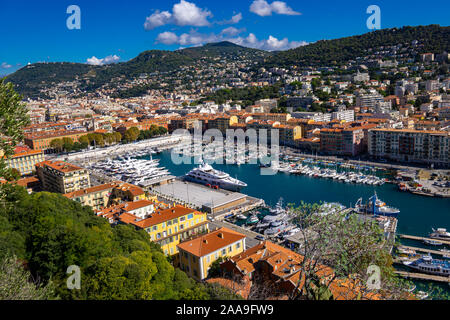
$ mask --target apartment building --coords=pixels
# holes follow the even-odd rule
[[[223,133],[221,134],[226,134],[226,130],[231,128],[230,127],[238,123],[238,118],[239,117],[235,116],[224,115],[224,116],[217,117],[208,121],[208,129],[216,129]]]
[[[19,171],[22,176],[32,174],[33,170],[35,170],[35,165],[40,162],[44,161],[44,154],[42,150],[30,150],[27,148],[17,147],[14,154],[7,161],[7,165],[9,168],[13,168]]]
[[[47,160],[36,164],[35,167],[39,178],[45,191],[60,193],[70,193],[82,189],[90,188],[90,178],[88,170],[62,161],[51,161]]]
[[[209,270],[213,262],[222,257],[222,258],[235,256],[241,253],[245,250],[245,235],[239,233],[227,228],[222,228],[191,240],[178,244],[179,254],[179,258],[180,268],[195,279],[200,280],[207,278]]]
[[[450,165],[450,157],[449,153],[450,147],[450,136],[448,132],[429,131],[423,130],[397,129],[371,129],[369,133],[368,149],[371,156],[377,158],[386,158],[399,161],[442,165],[446,166]]]
[[[295,140],[301,139],[303,136],[303,130],[301,126],[283,125],[279,124],[275,124],[272,128],[278,130],[279,134],[279,138],[280,144],[287,145],[293,145]]]
[[[332,155],[340,155],[355,156],[362,153],[365,149],[364,140],[364,127],[349,127],[351,128],[339,129],[333,129],[325,128],[320,130],[320,148],[321,152]]]
[[[98,210],[107,207],[110,200],[110,196],[115,184],[110,184],[105,184],[89,188],[76,191],[70,193],[64,194],[64,196],[80,203],[84,206],[91,206],[93,209]]]
[[[366,107],[371,109],[375,107],[377,103],[381,103],[384,102],[384,97],[378,93],[371,93],[369,94],[361,94],[356,97],[356,106],[359,107]]]
[[[208,224],[206,214],[180,205],[170,207],[166,204],[158,203],[146,200],[141,200],[134,202],[129,202],[107,208],[97,212],[97,215],[107,218],[113,224],[117,223],[134,225],[138,229],[143,229],[149,234],[151,241],[159,244],[166,255],[174,255],[178,253],[177,245],[181,242],[189,239],[195,235],[208,232]]]
[[[290,118],[291,120],[291,115],[288,113],[255,113],[251,115],[254,120],[260,120],[269,121],[280,122],[280,124],[287,124]]]
[[[83,136],[89,133],[85,131],[74,131],[60,130],[62,131],[46,132],[42,132],[34,133],[26,135],[24,139],[24,143],[32,149],[35,150],[41,150],[45,151],[51,148],[50,144],[52,140],[57,139],[67,138],[71,138],[74,142],[78,142],[78,139]]]

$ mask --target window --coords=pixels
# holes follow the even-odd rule
[[[159,228],[155,225],[156,226],[153,226],[152,230],[155,231]]]
[[[208,255],[206,259],[208,264],[210,261],[210,255]]]
[[[173,255],[173,251],[174,251],[172,247],[170,250],[170,254]]]
[[[228,249],[229,254],[232,250],[232,246],[229,246]]]
[[[186,220],[186,217],[184,216],[179,219],[181,223],[182,222]]]
[[[223,254],[221,255],[226,255],[226,249],[223,249],[221,253]]]
[[[157,239],[160,239],[161,237],[161,233],[157,233],[156,236]]]
[[[193,214],[189,214],[187,217],[187,219],[192,219],[193,218]]]
[[[216,251],[215,255],[215,259],[218,259],[218,253]]]
[[[236,249],[239,249],[241,245],[241,244],[239,241],[236,245]]]

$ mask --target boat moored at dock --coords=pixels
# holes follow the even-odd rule
[[[423,273],[441,276],[450,276],[450,262],[442,260],[434,259],[429,255],[413,261],[404,261],[403,264],[408,267],[414,269]]]
[[[358,201],[355,206],[355,210],[359,213],[366,214],[370,214],[374,215],[391,217],[398,218],[400,211],[399,209],[387,206],[385,202],[381,201],[378,197],[376,192],[369,200],[365,205],[361,197]]]

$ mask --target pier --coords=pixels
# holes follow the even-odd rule
[[[439,282],[450,283],[450,277],[438,276],[421,273],[414,273],[403,271],[396,271],[394,272],[402,277],[418,280],[423,280],[434,281]]]
[[[428,249],[415,247],[407,246],[402,245],[403,248],[416,251],[416,252],[420,252],[429,253],[431,254],[443,256],[449,254],[441,251]]]
[[[409,235],[403,234],[399,234],[399,237],[406,239],[421,241],[427,240],[439,242],[443,244],[450,245],[450,240],[435,239],[424,237]]]

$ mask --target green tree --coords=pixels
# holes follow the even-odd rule
[[[63,149],[63,143],[62,139],[57,138],[59,139],[54,139],[50,141],[50,147],[55,150],[58,151],[62,151]]]
[[[65,151],[69,151],[73,150],[74,144],[73,139],[68,137],[64,137],[63,139],[62,137],[62,147]]]
[[[4,176],[4,171],[7,167],[6,162],[14,153],[14,148],[17,144],[19,142],[23,140],[23,127],[29,124],[30,120],[28,115],[26,105],[22,101],[22,97],[17,93],[15,91],[12,83],[5,83],[5,79],[0,79],[0,137],[1,135],[0,144],[0,151],[3,155],[0,159],[0,176]]]
[[[367,283],[368,278],[367,269],[369,265],[375,265],[379,267],[381,272],[381,288],[379,292],[386,299],[400,299],[405,298],[405,283],[395,275],[392,263],[392,259],[387,248],[391,245],[384,237],[383,232],[375,221],[358,219],[357,215],[347,215],[343,213],[324,215],[320,214],[322,207],[318,204],[301,203],[299,207],[290,209],[293,218],[293,222],[299,225],[300,231],[299,236],[300,244],[299,253],[304,256],[300,269],[305,280],[305,284],[301,294],[295,298],[308,298],[328,295],[327,290],[332,280],[353,278],[359,280],[361,284]],[[331,279],[319,286],[317,279],[317,271],[326,270],[327,266],[332,267],[334,273]],[[365,296],[372,292],[362,284],[360,293]],[[350,290],[348,295],[343,298],[354,299],[359,297],[351,296]],[[332,297],[336,300],[340,297]]]
[[[54,298],[54,291],[53,286],[51,283],[44,286],[37,281],[30,281],[31,276],[29,272],[25,270],[20,261],[15,256],[8,256],[1,260],[0,261],[0,300],[46,300]]]

